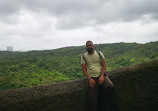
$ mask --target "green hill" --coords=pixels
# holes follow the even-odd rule
[[[62,81],[68,81],[76,79],[84,78],[84,76],[82,72],[80,63],[80,59],[82,55],[86,50],[85,51],[85,46],[75,46],[73,47],[68,47],[51,50],[20,52],[14,52],[0,51],[0,90],[12,89],[15,88],[30,87],[39,85],[48,84],[54,83]],[[158,58],[158,41],[154,42],[152,42],[144,44],[132,43],[124,43],[102,44],[95,44],[95,49],[101,51],[102,51],[105,56],[106,60],[107,71],[110,71],[114,69],[121,68],[126,66],[130,66],[136,64],[149,60]]]
[[[55,84],[36,86],[37,87],[28,88],[14,89],[10,90],[0,91],[0,109],[3,111],[86,111],[88,110],[87,95],[87,87],[86,85],[87,79],[81,79],[79,80],[72,81],[66,82],[60,82]],[[136,65],[114,70],[107,73],[114,83],[116,89],[116,93],[115,95],[117,101],[118,107],[121,111],[157,111],[158,109],[158,105],[157,107],[158,101],[158,59],[157,59],[145,62]],[[102,109],[102,111],[106,110],[111,111],[113,111],[113,107],[110,106],[111,99],[110,99],[108,95],[105,100],[104,106]]]

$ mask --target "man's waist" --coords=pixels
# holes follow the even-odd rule
[[[90,77],[96,81],[98,80],[100,76],[96,77]]]

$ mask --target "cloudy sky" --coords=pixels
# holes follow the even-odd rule
[[[95,44],[104,43],[129,42],[145,43],[153,41],[158,41],[158,0],[0,0],[0,49],[5,51],[7,46],[13,46],[14,50],[37,50],[54,49],[62,47],[71,46],[77,46],[84,45],[87,40],[92,40]]]

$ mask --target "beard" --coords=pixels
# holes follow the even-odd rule
[[[87,49],[88,53],[94,52],[93,51],[93,49]]]

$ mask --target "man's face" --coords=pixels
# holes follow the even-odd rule
[[[92,52],[94,47],[93,43],[91,42],[87,42],[86,44],[86,48],[88,52]]]

